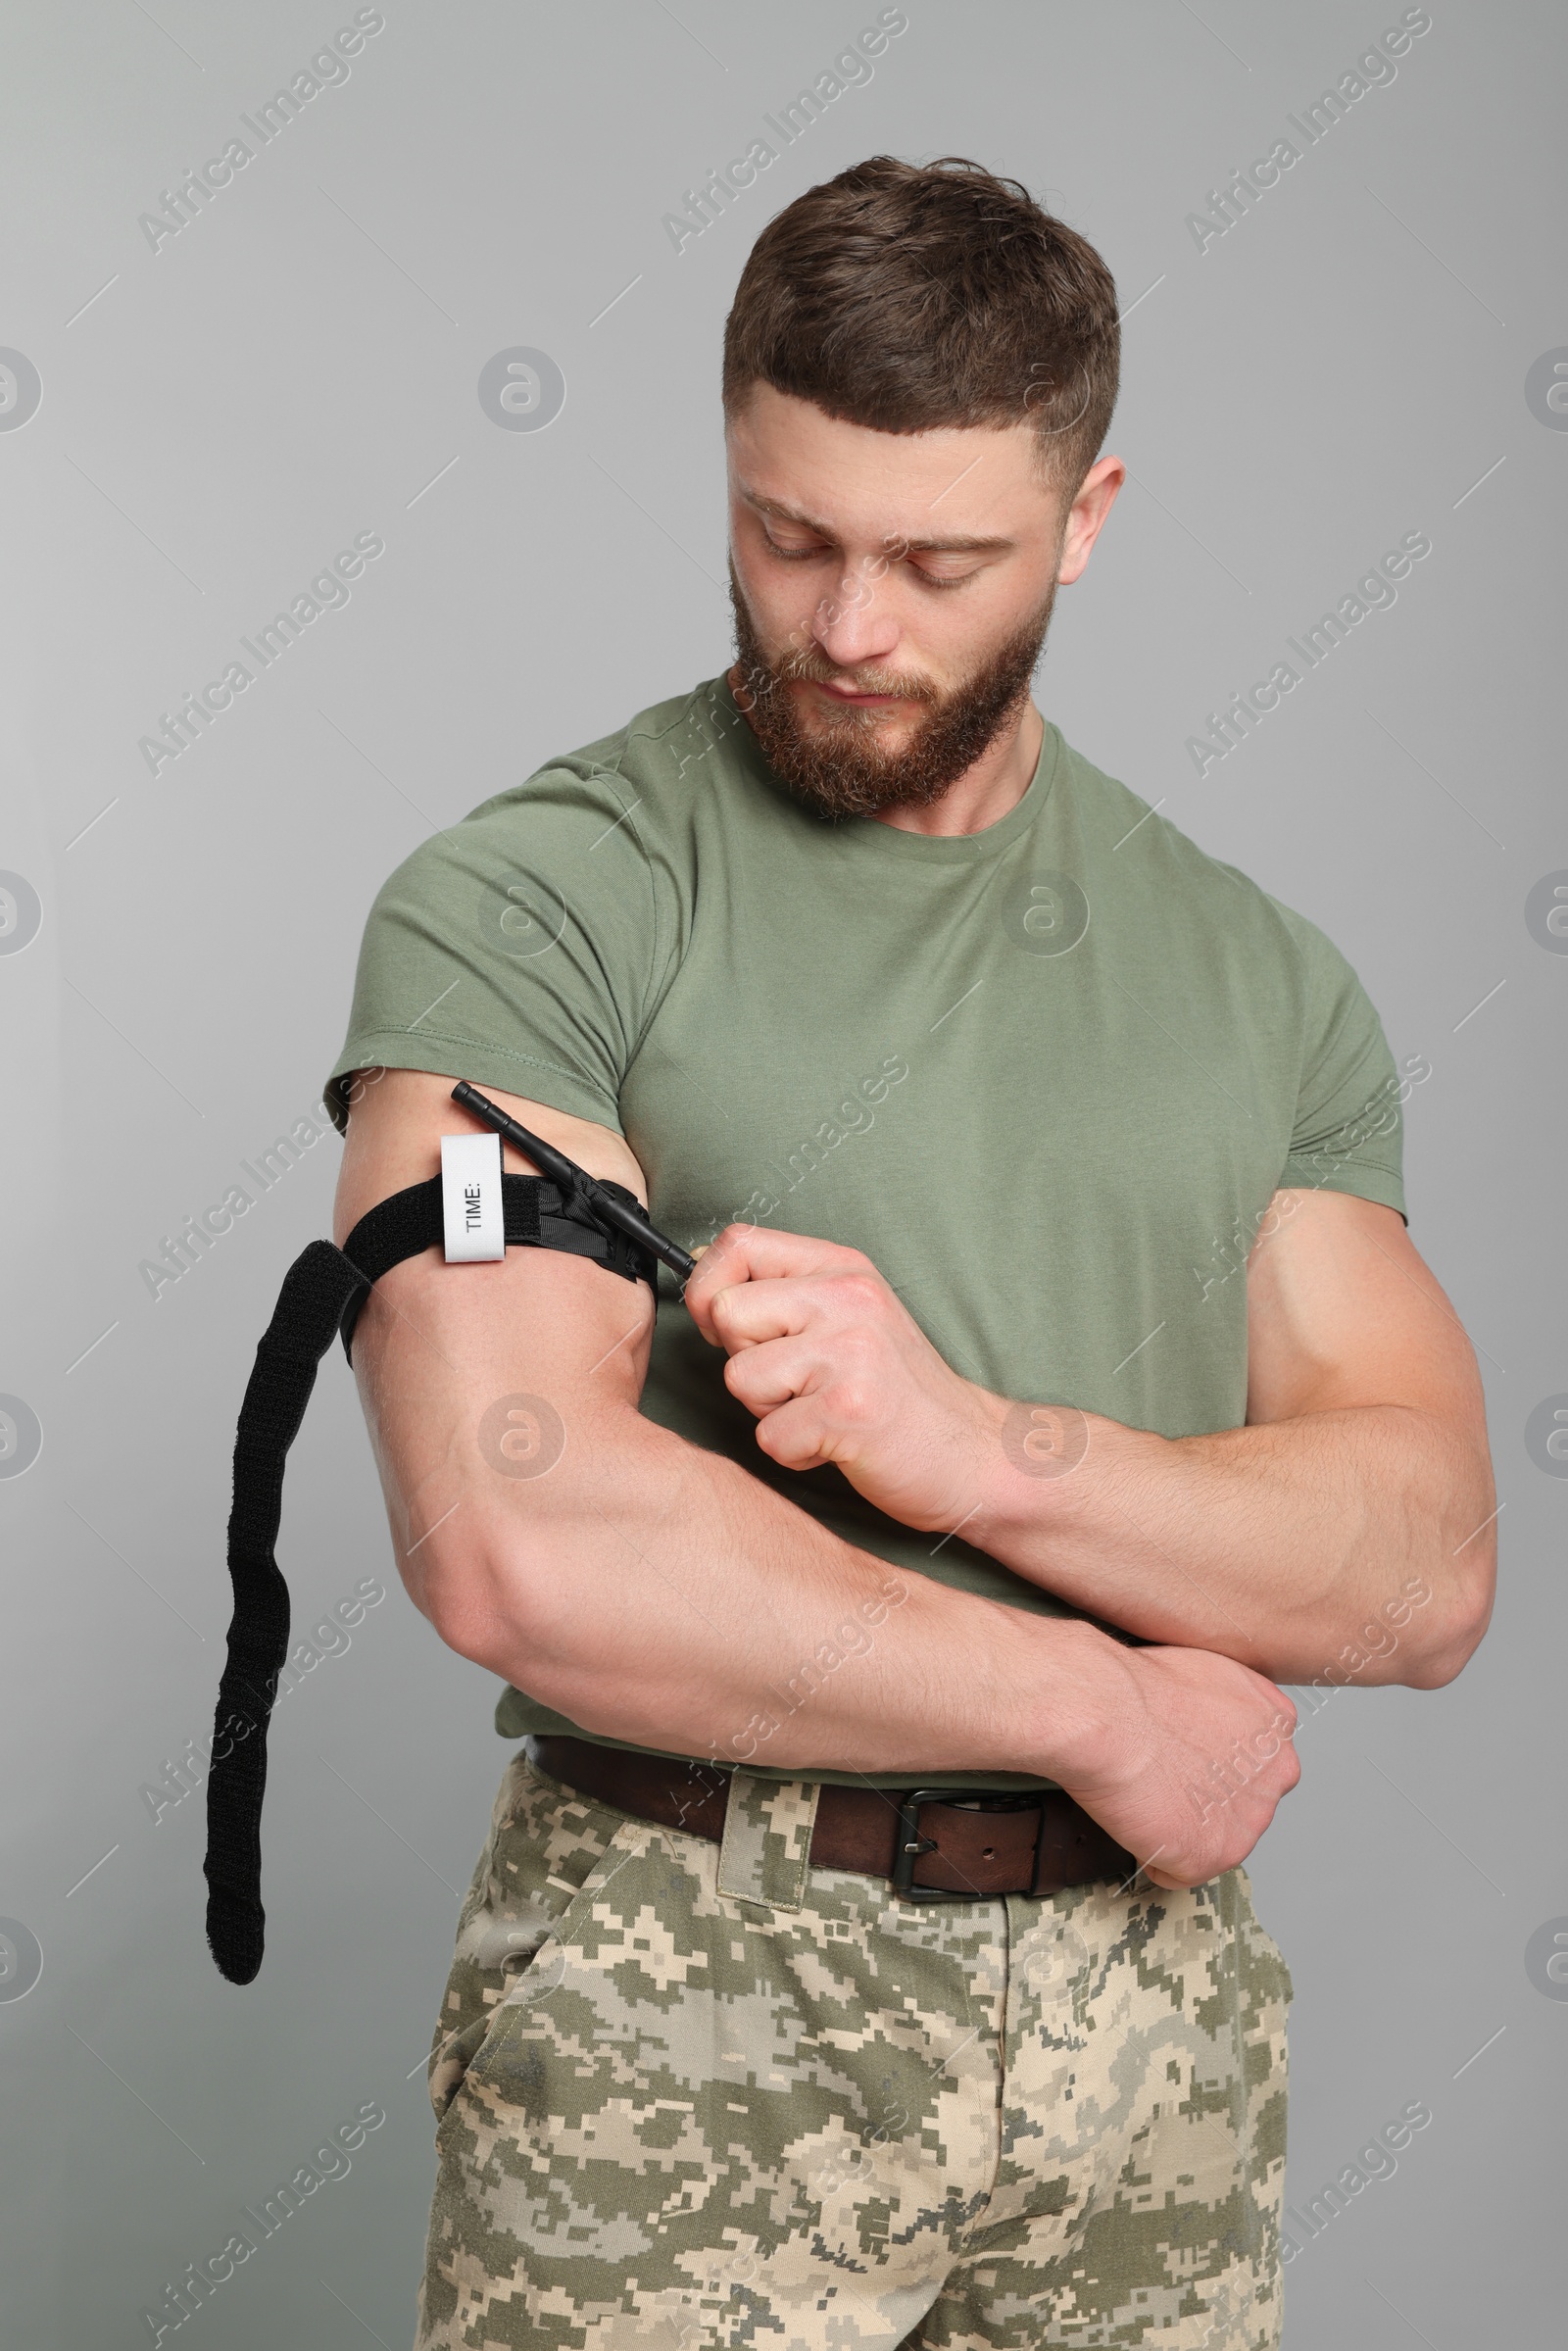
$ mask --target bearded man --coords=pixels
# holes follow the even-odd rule
[[[1054,593],[1081,576],[1126,472],[1102,447],[1117,390],[1117,298],[1104,263],[1017,185],[957,157],[918,167],[878,156],[807,192],[761,232],[726,321],[723,371],[736,661],[493,796],[403,862],[374,901],[329,1100],[347,1140],[334,1230],[434,1171],[464,1077],[703,1254],[691,1282],[639,1288],[544,1249],[456,1266],[431,1248],[381,1279],[359,1319],[354,1356],[405,1586],[446,1643],[505,1679],[496,1727],[517,1746],[464,1908],[429,2067],[439,2167],[417,2320],[420,2348],[738,2344],[801,2351],[1114,2344],[1257,2351],[1280,2340],[1288,1975],[1241,1866],[1298,1775],[1284,1682],[1446,1683],[1482,1638],[1491,1605],[1493,1489],[1474,1355],[1404,1227],[1397,1073],[1368,995],[1330,939],[1071,750],[1031,698]]]

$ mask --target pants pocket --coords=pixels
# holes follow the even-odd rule
[[[517,2016],[562,1982],[571,1914],[623,1857],[618,1845],[640,1827],[625,1815],[574,1793],[537,1773],[520,1751],[504,1776],[490,1834],[460,1918],[456,1947],[428,2068],[429,2093],[438,2124],[447,2117],[464,2084],[480,2072]]]

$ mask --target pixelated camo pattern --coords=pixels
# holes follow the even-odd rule
[[[1255,1917],[1242,1870],[1186,1893],[1091,1886],[1051,1898],[904,1905],[879,1879],[807,1866],[814,1788],[734,1775],[724,1846],[644,1823],[561,1788],[518,1753],[507,1770],[467,1899],[429,2070],[439,2168],[419,2307],[417,2351],[707,2351],[708,2346],[766,2346],[768,2351],[1013,2351],[1016,2346],[1158,2346],[1161,2351],[1275,2351],[1281,2327],[1278,2235],[1285,2154],[1287,1969]]]

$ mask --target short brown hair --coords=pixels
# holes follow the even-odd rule
[[[830,416],[885,431],[909,433],[950,426],[1037,424],[1041,471],[1076,489],[1103,443],[1116,398],[1120,359],[1115,282],[1087,240],[1040,208],[1022,185],[963,157],[946,156],[922,167],[878,154],[805,192],[765,226],[747,260],[725,326],[721,390],[726,419],[738,416],[758,380],[814,404]]]

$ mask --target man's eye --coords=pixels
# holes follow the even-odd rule
[[[945,591],[961,587],[978,574],[972,570],[963,574],[942,575],[930,571],[910,560],[908,566],[916,580],[923,586]],[[768,551],[780,561],[799,562],[812,559],[828,551],[823,546],[787,547],[776,541],[764,530],[763,541]]]

